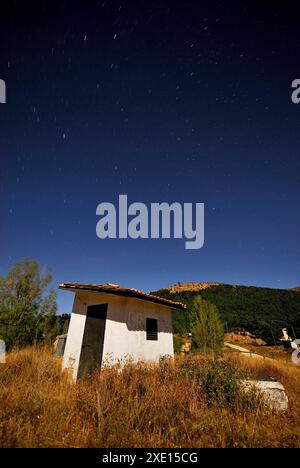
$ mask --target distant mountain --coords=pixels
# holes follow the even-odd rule
[[[300,291],[300,286],[292,288],[291,289],[291,290],[296,291]]]
[[[282,336],[282,328],[287,327],[295,332],[296,336],[300,339],[300,294],[295,290],[287,290],[248,286],[243,286],[206,282],[193,282],[191,283],[177,283],[172,286],[153,292],[153,294],[170,299],[186,303],[188,307],[187,312],[175,311],[173,315],[173,324],[174,332],[185,333],[190,330],[189,317],[189,309],[195,296],[199,294],[206,300],[216,305],[221,319],[224,323],[225,331],[247,330],[268,343],[273,344]]]
[[[224,285],[224,283],[214,282],[192,282],[184,283],[178,282],[165,289],[173,293],[181,291],[197,291],[206,289],[212,286],[217,286]]]

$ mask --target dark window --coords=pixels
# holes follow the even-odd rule
[[[150,318],[146,318],[146,339],[149,340],[154,340],[154,341],[158,340],[158,321],[155,319]]]

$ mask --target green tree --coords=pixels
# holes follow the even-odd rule
[[[6,277],[0,279],[0,338],[4,340],[8,349],[14,347],[24,347],[40,341],[47,341],[47,337],[51,334],[51,325],[56,319],[56,293],[52,290],[47,290],[52,280],[52,276],[49,270],[41,271],[38,262],[28,258],[24,258],[12,268]]]
[[[220,320],[216,306],[206,301],[199,295],[195,297],[195,298],[192,304],[190,319],[190,328],[192,335],[192,339],[196,347],[202,350],[202,351],[211,353],[214,355],[218,353],[222,350],[224,342],[224,331],[223,326]]]

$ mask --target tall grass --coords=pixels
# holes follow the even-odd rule
[[[0,446],[5,447],[221,447],[294,447],[300,445],[300,373],[297,366],[240,360],[234,357],[212,361],[204,356],[197,359],[180,358],[172,365],[166,361],[156,366],[136,365],[130,364],[125,366],[122,371],[116,367],[96,371],[90,379],[71,385],[67,375],[61,372],[61,362],[46,349],[31,348],[10,353],[7,364],[0,366]],[[291,411],[284,415],[276,414],[262,405],[255,395],[242,395],[237,380],[243,375],[268,374],[277,378],[286,386],[291,405]]]

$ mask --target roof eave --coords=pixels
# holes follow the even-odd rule
[[[67,290],[72,292],[79,291],[84,292],[84,291],[97,294],[105,294],[118,296],[123,297],[130,297],[139,300],[155,303],[168,308],[178,310],[184,311],[188,308],[184,304],[180,303],[170,303],[169,301],[159,297],[160,296],[152,296],[150,297],[146,295],[144,296],[140,296],[133,291],[128,290],[126,293],[123,291],[119,291],[116,289],[102,290],[98,290],[93,288],[73,286],[62,283],[59,285],[59,289]]]

